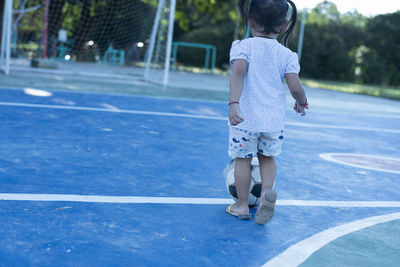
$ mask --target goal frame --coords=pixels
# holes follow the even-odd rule
[[[12,10],[13,0],[5,0],[4,3],[3,19],[2,32],[1,40],[0,61],[0,68],[4,73],[4,74],[8,75],[10,71],[10,63],[11,47],[12,15]]]
[[[154,51],[157,32],[159,30],[160,16],[163,8],[165,3],[168,3],[167,0],[158,0],[157,12],[154,19],[152,30],[150,37],[148,50],[146,51],[145,66],[143,77],[145,81],[160,83],[165,86],[168,85],[172,50],[174,23],[176,4],[176,0],[169,0],[169,12],[167,36],[167,45],[165,51],[165,58],[163,74],[163,78],[161,82],[153,81],[149,78],[149,73],[152,57]],[[3,19],[0,58],[0,71],[7,75],[10,73],[11,44],[13,8],[13,0],[5,0],[4,3]],[[45,0],[47,8],[50,0]],[[46,44],[44,44],[44,50],[46,50]],[[45,28],[47,22],[45,17]],[[46,34],[46,28],[43,33]]]
[[[165,54],[164,70],[162,83],[164,86],[168,85],[170,68],[171,56],[173,37],[174,25],[174,21],[176,5],[176,0],[170,0],[169,15],[168,29],[167,38],[167,46]],[[157,33],[160,19],[161,10],[164,5],[165,0],[159,0],[158,5],[157,12],[153,23],[152,32],[150,37],[150,41],[148,50],[146,54],[146,62],[144,76],[144,80],[149,80],[149,73],[152,57],[154,50],[156,38]]]

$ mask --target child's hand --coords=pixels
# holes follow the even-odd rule
[[[243,122],[244,119],[241,117],[240,106],[239,108],[239,103],[235,102],[234,103],[230,103],[229,108],[229,117],[230,125],[234,126],[242,122]]]
[[[308,109],[309,107],[309,103],[308,105],[307,100],[305,104],[300,104],[297,100],[296,102],[293,109],[298,113],[301,113],[301,116],[305,116],[306,114],[305,109]]]

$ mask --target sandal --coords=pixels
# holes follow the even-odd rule
[[[226,208],[226,212],[233,216],[238,217],[240,219],[245,220],[249,220],[251,219],[251,215],[250,213],[246,213],[240,214],[233,211],[230,209],[235,205],[236,205],[236,203],[231,205],[230,205]]]
[[[277,195],[277,194],[274,190],[270,190],[265,192],[262,200],[261,201],[260,206],[257,211],[255,217],[255,222],[258,224],[265,224],[269,221],[270,221],[274,214],[274,209],[276,201]]]

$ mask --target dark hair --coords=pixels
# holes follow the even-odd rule
[[[244,36],[248,29],[247,21],[250,18],[254,19],[255,23],[260,26],[264,27],[263,33],[268,34],[270,33],[279,34],[283,33],[276,30],[276,29],[284,24],[286,20],[286,16],[289,9],[289,3],[292,8],[292,13],[289,21],[289,25],[283,34],[283,44],[287,46],[288,39],[290,35],[294,28],[295,24],[297,20],[297,9],[294,3],[290,0],[238,0],[238,6],[242,20],[244,24]]]

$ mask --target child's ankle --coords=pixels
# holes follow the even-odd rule
[[[262,195],[263,195],[267,192],[274,192],[275,190],[271,188],[265,188],[267,189],[262,189],[261,194]]]
[[[245,211],[248,211],[248,204],[244,202],[243,203],[239,203],[238,201],[237,205],[238,209]]]

